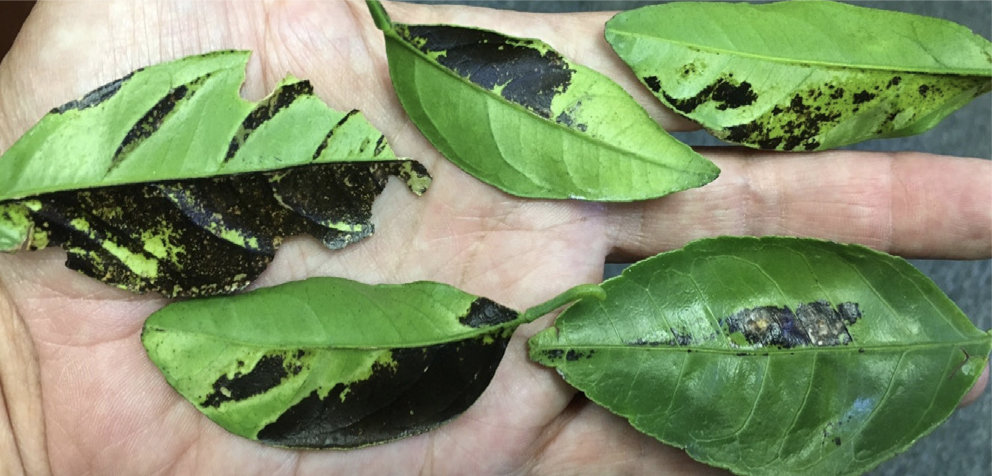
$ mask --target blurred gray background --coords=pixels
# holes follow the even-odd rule
[[[988,386],[978,402],[955,412],[948,421],[920,440],[904,453],[884,463],[868,474],[876,476],[933,476],[937,475],[983,476],[992,474],[992,386]],[[992,159],[992,95],[986,94],[950,116],[932,130],[920,135],[896,139],[876,140],[845,147],[853,150],[894,151],[911,150],[939,154]],[[932,279],[982,330],[992,328],[992,261],[956,261],[912,260],[913,264]],[[966,26],[986,38],[992,38],[992,1],[873,1],[869,2],[848,2],[864,6],[908,12],[947,19]],[[624,10],[659,2],[626,1],[530,1],[501,0],[497,1],[421,1],[417,3],[454,3],[531,12],[554,12]],[[690,145],[725,145],[704,131],[674,134]],[[607,266],[606,278],[618,274],[625,265],[612,264]]]

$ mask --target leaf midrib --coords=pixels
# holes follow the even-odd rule
[[[782,57],[770,57],[741,51],[729,50],[698,44],[664,38],[618,29],[612,29],[613,34],[673,44],[689,49],[693,48],[706,52],[754,59],[800,67],[807,65],[814,66],[822,66],[843,69],[859,69],[873,71],[883,71],[889,73],[909,73],[926,74],[936,76],[955,76],[992,77],[992,64],[988,70],[966,69],[950,69],[940,72],[919,68],[909,68],[897,69],[893,67],[885,67],[874,65],[849,64],[815,60],[800,60]]]
[[[180,335],[186,338],[192,337],[200,341],[209,341],[225,343],[231,346],[238,346],[248,348],[275,350],[315,349],[321,351],[355,350],[362,351],[376,351],[409,348],[422,348],[436,345],[447,344],[495,334],[501,331],[517,327],[527,322],[519,316],[517,319],[498,325],[482,329],[476,332],[469,332],[447,336],[444,340],[404,343],[397,345],[344,345],[336,344],[316,345],[312,342],[302,343],[289,343],[285,341],[278,343],[268,343],[250,342],[230,337],[222,333],[217,334],[156,326],[150,330],[167,334]]]
[[[549,350],[574,350],[579,351],[594,350],[626,350],[642,352],[661,352],[684,353],[688,351],[695,353],[726,354],[736,357],[770,357],[776,355],[787,355],[797,353],[837,352],[857,354],[866,354],[871,351],[898,352],[939,349],[950,347],[980,345],[989,343],[989,335],[958,341],[933,342],[910,344],[881,344],[857,345],[853,342],[847,345],[837,346],[807,346],[784,349],[763,348],[751,349],[729,349],[683,346],[671,346],[661,345],[657,346],[643,345],[602,344],[580,345],[554,344],[548,345],[542,344],[534,347],[534,352],[543,352]]]

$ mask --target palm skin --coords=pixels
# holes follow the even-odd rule
[[[376,236],[340,251],[328,251],[311,239],[291,239],[254,287],[321,275],[341,276],[368,283],[438,280],[523,310],[576,284],[600,280],[605,259],[636,259],[677,247],[694,238],[724,234],[793,234],[860,243],[907,256],[979,259],[992,256],[992,173],[988,161],[911,154],[891,155],[844,152],[786,155],[728,149],[704,152],[723,170],[720,179],[705,187],[645,203],[625,204],[527,200],[511,197],[466,175],[441,157],[406,118],[390,86],[381,33],[375,29],[363,4],[334,2],[234,3],[188,2],[38,4],[12,51],[0,66],[0,150],[6,149],[47,110],[141,66],[216,49],[253,49],[244,95],[254,101],[268,92],[287,72],[312,81],[318,94],[335,110],[359,109],[388,137],[397,154],[421,160],[436,178],[431,191],[417,199],[394,180],[375,204]],[[144,318],[167,302],[159,296],[126,294],[64,268],[61,250],[0,256],[0,380],[10,437],[0,436],[0,462],[30,474],[404,474],[417,471],[427,474],[695,474],[722,473],[634,431],[622,420],[579,398],[554,372],[527,361],[525,339],[550,323],[548,316],[517,331],[489,389],[464,415],[436,431],[386,445],[347,452],[288,451],[265,446],[227,434],[172,391],[145,355],[139,337]],[[496,29],[512,35],[540,37],[570,58],[614,77],[670,130],[693,127],[658,107],[607,48],[600,31],[609,14],[551,16],[392,4],[385,6],[397,21],[412,23],[448,22]],[[934,207],[934,195],[947,207]]]

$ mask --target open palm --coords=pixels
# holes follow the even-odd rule
[[[785,155],[729,149],[703,151],[723,170],[720,178],[707,187],[648,202],[618,205],[517,199],[477,181],[453,166],[426,142],[402,111],[389,82],[382,38],[361,3],[320,2],[252,3],[189,2],[40,3],[0,69],[0,150],[6,149],[47,110],[142,66],[207,51],[233,48],[254,50],[243,95],[255,101],[264,95],[287,73],[312,80],[317,94],[336,110],[358,108],[388,137],[396,153],[424,162],[436,180],[431,190],[419,199],[394,180],[374,206],[377,235],[340,251],[328,251],[312,239],[294,239],[284,245],[256,287],[319,275],[341,276],[369,283],[438,280],[522,310],[575,285],[600,280],[605,259],[636,259],[677,247],[694,238],[724,234],[793,234],[860,243],[910,257],[989,258],[992,220],[992,168],[987,161],[907,154],[893,155],[844,152]],[[145,355],[138,336],[145,317],[166,303],[162,297],[129,295],[64,268],[65,253],[55,249],[0,257],[0,381],[10,432],[0,431],[0,461],[31,474],[341,474],[677,473],[718,473],[631,429],[625,422],[584,401],[553,372],[527,361],[525,339],[550,322],[547,317],[517,331],[489,389],[472,408],[452,423],[430,433],[382,446],[346,452],[291,451],[267,447],[226,433],[172,391]],[[566,56],[609,75],[628,89],[670,130],[693,127],[656,106],[609,50],[600,33],[609,14],[550,16],[396,4],[387,6],[395,20],[411,23],[460,23],[545,39]]]

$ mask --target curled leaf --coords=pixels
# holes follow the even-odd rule
[[[862,247],[804,239],[726,237],[699,241],[633,265],[620,276],[602,283],[608,299],[600,303],[580,302],[562,312],[554,326],[530,339],[531,359],[557,369],[567,381],[596,402],[629,420],[637,429],[687,451],[694,459],[742,474],[860,474],[901,451],[945,420],[981,374],[992,346],[992,337],[978,330],[931,281],[903,260]]]
[[[379,2],[368,2],[377,26],[384,31],[392,83],[405,110],[427,139],[450,160],[473,176],[513,195],[537,198],[579,198],[602,201],[628,201],[652,198],[703,185],[715,179],[720,171],[710,162],[665,133],[621,87],[602,74],[573,63],[539,40],[514,38],[496,32],[448,25],[414,25],[392,24]]]
[[[764,3],[676,2],[645,7],[618,14],[606,24],[606,39],[640,79],[667,107],[699,123],[720,139],[756,148],[783,150],[814,150],[831,148],[875,138],[896,137],[924,132],[970,100],[992,89],[992,43],[961,26],[945,20],[826,1]]]
[[[373,286],[337,278],[313,278],[238,295],[173,303],[150,316],[141,337],[151,359],[162,371],[170,385],[208,417],[232,433],[278,446],[309,448],[349,448],[374,444],[429,431],[466,410],[486,388],[516,327],[540,315],[530,311],[523,315],[485,298],[470,295],[448,285],[429,282]],[[552,307],[597,293],[599,288],[578,287],[549,302]],[[551,310],[547,304],[534,309]]]

